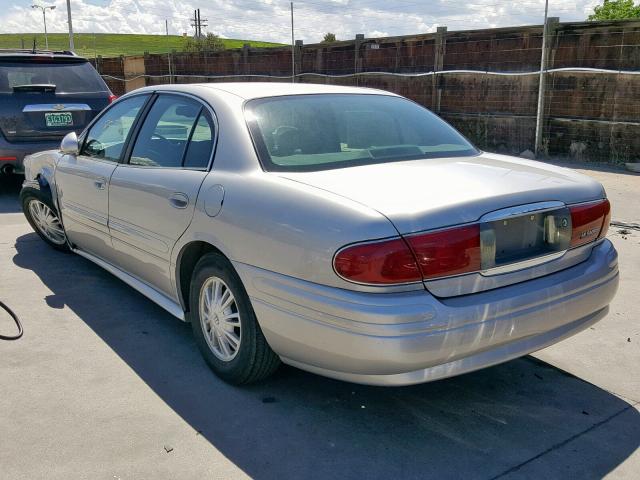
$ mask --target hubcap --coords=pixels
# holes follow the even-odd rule
[[[31,216],[40,232],[49,240],[58,245],[63,245],[66,241],[66,236],[61,223],[58,217],[47,205],[40,201],[34,199],[29,202],[28,206]]]
[[[234,295],[224,281],[217,277],[212,277],[206,280],[201,289],[199,299],[199,309],[201,325],[208,345],[214,355],[221,360],[227,362],[232,360],[238,353],[241,342],[241,327],[239,310]]]

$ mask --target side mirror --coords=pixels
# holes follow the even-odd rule
[[[60,147],[60,151],[64,154],[78,155],[79,151],[79,145],[77,136],[75,132],[70,132],[62,139]]]

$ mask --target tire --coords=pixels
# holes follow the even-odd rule
[[[64,252],[70,252],[70,250],[61,220],[58,212],[56,208],[48,195],[34,188],[23,188],[20,195],[23,212],[29,223],[36,233],[48,244],[55,249]],[[57,233],[47,232],[46,227],[41,224],[35,213],[39,208],[44,212],[48,212],[47,216],[50,220],[49,224],[51,228],[55,227],[62,233]]]
[[[192,329],[198,347],[207,363],[217,376],[229,383],[237,385],[253,383],[266,378],[273,374],[280,364],[280,359],[269,346],[261,330],[247,294],[239,277],[228,260],[219,253],[207,253],[196,264],[191,280],[189,304]],[[233,297],[232,303],[223,310],[216,305],[228,303],[230,297],[225,297],[228,291]],[[232,338],[239,339],[239,345],[234,349],[235,342]],[[227,343],[226,351],[222,343]],[[220,297],[220,302],[215,301]]]

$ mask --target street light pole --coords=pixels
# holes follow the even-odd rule
[[[293,1],[290,2],[291,18],[291,46],[292,68],[292,83],[295,83],[295,51],[294,28],[294,18]]]
[[[44,25],[45,41],[46,49],[50,48],[49,47],[48,44],[48,40],[46,22],[46,10],[48,9],[53,10],[57,7],[54,5],[47,5],[49,6],[33,4],[32,3],[31,8],[38,9],[42,10],[43,16]]]
[[[544,115],[545,78],[545,73],[547,58],[547,46],[548,24],[548,9],[549,1],[545,0],[543,31],[541,53],[541,63],[539,75],[539,83],[537,107],[535,136],[534,151],[535,156],[538,157],[542,151],[542,134]]]
[[[74,52],[74,44],[73,31],[72,20],[71,9],[70,0],[67,0],[67,13],[68,19],[69,41],[69,47],[70,51]]]

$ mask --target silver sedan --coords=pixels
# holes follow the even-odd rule
[[[528,354],[583,330],[605,316],[618,285],[617,253],[606,237],[611,209],[602,185],[573,171],[546,164],[479,151],[453,128],[417,103],[384,91],[334,86],[270,83],[149,86],[124,96],[103,112],[79,136],[68,134],[58,150],[34,154],[25,161],[26,177],[21,196],[25,216],[42,239],[59,250],[76,252],[101,266],[179,318],[190,322],[199,348],[215,374],[236,385],[260,380],[272,374],[281,362],[333,378],[375,385],[407,385],[458,375]]]

